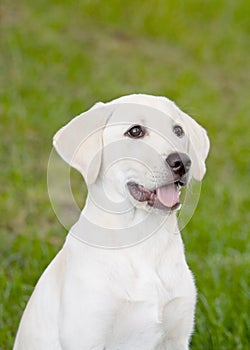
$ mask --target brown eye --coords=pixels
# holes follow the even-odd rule
[[[133,138],[140,138],[144,136],[145,134],[145,130],[142,126],[138,125],[136,125],[134,126],[125,133],[125,135],[130,137]]]
[[[177,135],[176,136],[180,137],[184,136],[184,132],[183,128],[179,125],[175,125],[173,128],[173,132]]]

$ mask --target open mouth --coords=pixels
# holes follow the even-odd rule
[[[150,190],[145,188],[145,187],[134,182],[127,183],[129,191],[133,198],[140,202],[147,202],[148,205],[155,208],[165,210],[177,210],[180,206],[180,191],[182,187],[186,185],[186,181],[180,179],[162,186],[155,189]]]

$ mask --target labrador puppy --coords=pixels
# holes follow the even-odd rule
[[[88,198],[79,219],[69,232],[64,246],[42,275],[24,312],[15,341],[14,350],[187,350],[193,329],[196,298],[196,290],[193,277],[186,263],[183,245],[177,222],[177,213],[181,206],[180,195],[182,187],[187,185],[192,178],[201,181],[205,173],[205,162],[209,149],[209,141],[205,130],[167,98],[148,95],[136,94],[122,97],[108,103],[98,103],[88,111],[78,116],[57,132],[54,138],[54,147],[63,159],[82,174],[88,186]]]

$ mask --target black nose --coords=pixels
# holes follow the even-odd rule
[[[169,166],[173,172],[175,174],[181,176],[185,175],[189,170],[191,166],[191,161],[187,154],[181,153],[171,153],[166,159],[166,161]]]

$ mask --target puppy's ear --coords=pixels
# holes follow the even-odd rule
[[[55,134],[53,140],[53,144],[56,150],[63,160],[76,169],[83,175],[87,184],[91,184],[95,182],[100,170],[102,157],[102,138],[103,130],[110,116],[111,116],[113,107],[107,106],[103,103],[98,103],[86,112],[81,114],[73,119]]]
[[[188,139],[189,147],[189,154],[191,158],[192,162],[192,174],[195,180],[201,181],[206,172],[206,168],[205,161],[208,155],[210,144],[208,136],[206,130],[202,127],[193,119],[182,111],[183,122],[184,121],[188,136],[189,140]]]

